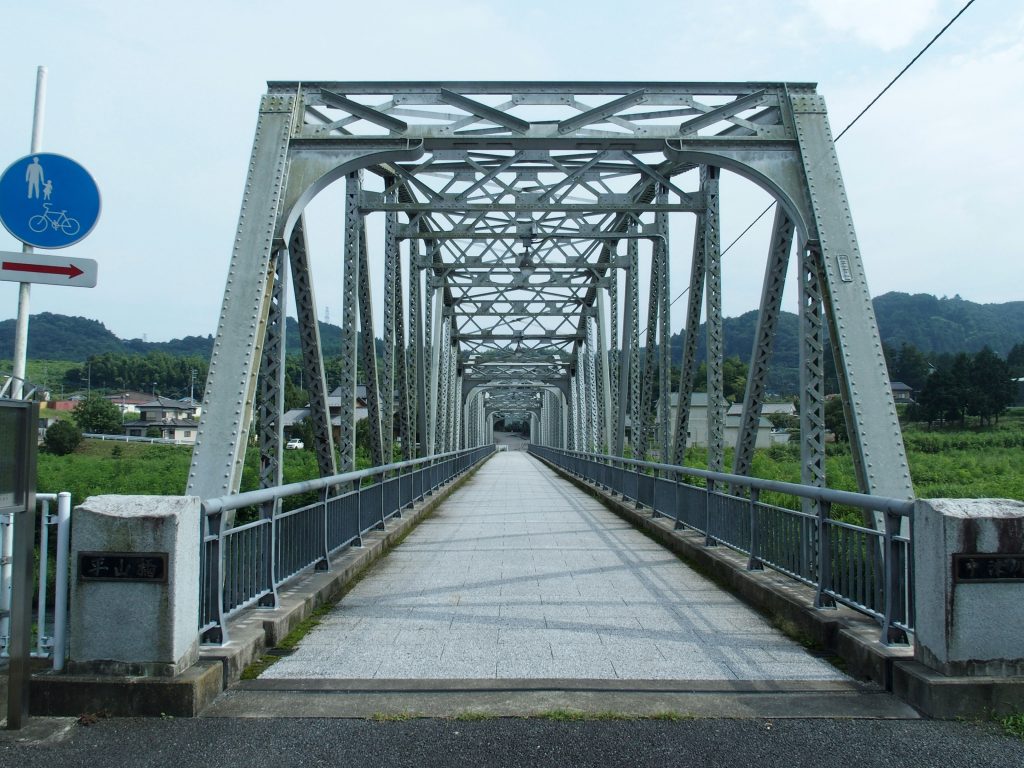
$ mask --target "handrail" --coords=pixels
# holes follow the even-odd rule
[[[462,455],[473,449],[463,449],[416,459],[353,471],[324,478],[317,478],[274,487],[202,500],[203,515],[210,515],[275,501],[287,497],[353,482],[383,474]]]
[[[597,461],[606,460],[661,471],[708,479],[730,485],[740,485],[764,491],[772,491],[820,501],[886,512],[907,517],[913,515],[914,501],[798,484],[782,481],[769,480],[683,466],[649,462],[603,454],[557,449],[564,454]]]
[[[199,631],[202,643],[223,643],[228,641],[227,618],[253,605],[274,606],[278,601],[278,587],[310,568],[330,568],[333,555],[349,546],[362,546],[362,537],[374,528],[383,529],[388,518],[401,515],[402,510],[473,467],[494,450],[493,444],[278,486],[265,489],[201,500],[202,515]],[[251,506],[261,508],[260,518],[239,526],[229,528],[222,513]],[[282,512],[280,499],[322,490],[314,502]],[[363,485],[365,478],[378,478],[375,482]]]
[[[753,570],[768,567],[815,589],[814,606],[825,609],[840,603],[875,618],[881,625],[881,643],[890,644],[913,630],[912,540],[898,533],[905,517],[912,527],[914,501],[849,492],[606,455],[531,445],[530,452],[591,484],[650,509],[653,515],[674,519],[674,529],[688,528],[703,533],[707,547],[720,543],[749,556],[747,568]],[[878,530],[831,519],[832,504],[839,504],[885,514]],[[759,492],[771,491],[817,502],[813,514],[764,503]],[[704,478],[708,483],[706,489],[687,482],[684,478]],[[736,488],[749,488],[746,498]]]

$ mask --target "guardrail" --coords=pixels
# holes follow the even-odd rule
[[[194,440],[179,439],[171,438],[159,438],[140,436],[133,436],[121,434],[113,434],[83,433],[83,438],[104,441],[153,444],[174,445],[187,445],[191,446],[195,444]]]
[[[360,546],[363,535],[374,529],[383,529],[386,521],[469,469],[495,450],[493,444],[384,466],[203,501],[200,595],[200,633],[203,643],[227,643],[227,619],[252,605],[276,606],[278,587],[310,568],[328,570],[332,556],[348,546]],[[229,528],[224,523],[224,512],[257,506],[261,518]],[[316,492],[320,496],[315,502],[281,512],[282,500]]]
[[[912,520],[913,502],[690,468],[530,445],[530,452],[578,477],[674,521],[676,529],[687,528],[703,533],[708,547],[720,543],[748,556],[748,569],[770,568],[815,588],[815,605],[821,609],[839,603],[879,620],[883,644],[903,641],[906,633],[913,632],[912,537],[899,535],[903,517]],[[829,514],[834,503],[882,515],[885,522],[883,531],[831,519]],[[816,511],[812,514],[761,501],[763,491],[811,500]],[[703,480],[704,487],[684,480]]]
[[[39,493],[35,496],[40,518],[37,607],[35,618],[36,636],[36,650],[30,654],[37,658],[52,658],[54,671],[63,671],[66,653],[68,605],[71,499],[70,492],[55,494]],[[7,657],[10,634],[9,612],[11,607],[13,532],[11,514],[0,515],[0,657]],[[48,592],[48,570],[51,528],[56,526],[55,565],[55,598],[52,636],[47,634]],[[56,504],[56,514],[51,514],[51,504]]]

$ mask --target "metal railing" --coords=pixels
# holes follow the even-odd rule
[[[495,450],[491,445],[245,493],[202,501],[202,542],[200,590],[200,633],[203,643],[227,643],[227,619],[252,605],[275,607],[278,587],[308,569],[328,570],[331,557],[348,546],[361,546],[362,536],[374,529],[384,529],[387,520],[469,469]],[[232,527],[224,525],[224,512],[256,507],[259,519]],[[316,494],[316,500],[282,512],[282,501],[305,494]]]
[[[67,491],[56,494],[37,493],[35,498],[40,517],[37,607],[35,619],[36,635],[36,649],[30,654],[37,658],[52,658],[54,671],[63,671],[66,653],[68,608],[71,496]],[[12,581],[13,526],[10,514],[0,515],[0,656],[7,657],[10,634],[10,616]],[[54,586],[54,605],[52,634],[47,634],[48,605],[48,591],[51,529],[56,527]],[[52,504],[56,504],[56,514],[51,514]]]
[[[903,517],[912,521],[913,502],[690,468],[530,445],[530,452],[578,477],[674,521],[676,529],[688,528],[703,534],[708,547],[720,543],[747,555],[750,571],[768,567],[815,588],[815,605],[822,609],[840,603],[880,621],[882,643],[901,642],[914,626],[912,537],[900,535]],[[830,518],[832,504],[878,514],[885,522],[880,531]],[[763,501],[762,494],[780,494],[810,501],[813,512],[799,511]]]

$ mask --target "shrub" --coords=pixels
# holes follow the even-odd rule
[[[72,453],[82,441],[82,432],[72,421],[57,421],[46,430],[45,439],[45,447],[47,451],[56,455],[66,455]]]

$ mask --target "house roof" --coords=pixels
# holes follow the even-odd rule
[[[762,415],[775,414],[795,415],[797,411],[795,407],[792,403],[762,403],[761,410]],[[742,415],[743,403],[735,403],[729,407],[727,414],[731,416],[734,415]]]
[[[150,400],[147,402],[138,404],[140,408],[144,408],[182,410],[190,411],[194,410],[195,406],[189,403],[179,400],[159,396],[154,400]]]
[[[891,390],[894,392],[900,391],[901,392],[912,392],[913,388],[902,382],[898,381],[891,381]]]

